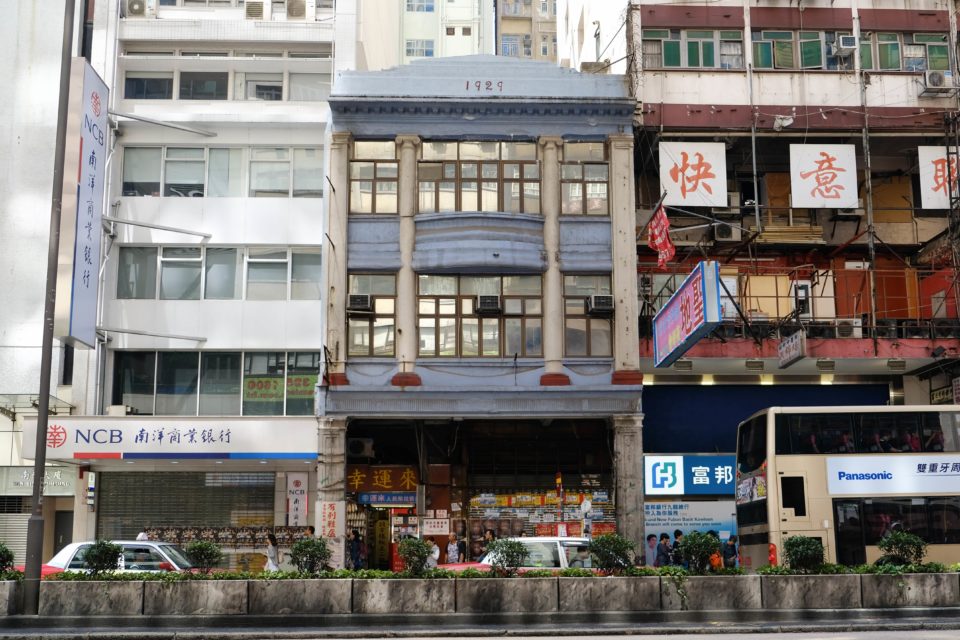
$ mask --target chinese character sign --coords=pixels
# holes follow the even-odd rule
[[[671,364],[721,321],[722,313],[720,304],[719,265],[714,261],[705,261],[700,263],[671,297],[659,310],[654,318],[654,362],[656,367],[665,367]]]
[[[318,537],[329,539],[345,535],[345,502],[341,501],[320,501],[318,507],[320,518],[319,529],[317,533]]]
[[[352,493],[367,492],[415,492],[419,483],[417,471],[413,466],[348,465],[346,473],[346,485],[347,491]]]
[[[659,147],[661,189],[667,193],[664,204],[673,206],[704,207],[727,207],[727,194],[726,153],[724,143],[678,142],[660,142]]]
[[[856,208],[858,203],[856,154],[854,145],[818,144],[792,144],[790,148],[791,190],[791,203],[793,207],[812,208]]]
[[[96,343],[96,320],[101,244],[101,218],[103,211],[105,173],[109,144],[108,108],[109,94],[106,84],[84,59],[76,58],[71,69],[69,129],[68,140],[75,140],[75,146],[67,150],[64,172],[60,260],[64,272],[58,277],[56,335],[69,342],[94,347]]]
[[[671,456],[644,455],[645,481],[645,493],[649,495],[722,495],[733,496],[735,491],[734,479],[735,475],[735,455]]]
[[[308,500],[307,488],[308,482],[308,474],[303,472],[288,472],[286,477],[287,483],[287,526],[306,526],[308,523],[307,518],[308,510],[307,506]]]
[[[918,154],[921,200],[921,207],[925,209],[946,209],[950,207],[949,187],[952,183],[955,194],[958,189],[958,173],[957,158],[953,157],[948,161],[945,147],[920,146],[918,150]]]

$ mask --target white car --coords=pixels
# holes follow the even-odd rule
[[[511,539],[522,543],[527,547],[528,553],[523,565],[520,569],[521,572],[540,569],[593,568],[593,562],[587,548],[590,542],[588,538],[570,537],[520,537]],[[471,562],[440,565],[440,568],[456,571],[467,569],[489,570],[492,560],[489,554],[478,562]]]
[[[117,570],[128,572],[189,571],[193,566],[179,546],[170,543],[151,541],[110,541],[123,548],[123,553],[118,557]],[[89,542],[70,543],[60,551],[42,567],[42,575],[64,571],[87,571],[83,556],[93,543]]]

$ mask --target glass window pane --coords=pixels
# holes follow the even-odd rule
[[[119,254],[117,298],[122,299],[154,299],[156,295],[157,263],[157,247],[121,247]]]
[[[538,180],[540,176],[539,175],[539,165],[535,163],[528,163],[523,165],[523,178],[527,180]]]
[[[228,72],[180,72],[180,83],[179,100],[227,100],[227,96]]]
[[[445,142],[429,141],[422,144],[422,156],[424,160],[442,160],[446,159],[453,160],[457,159],[457,142]]]
[[[455,318],[440,318],[438,321],[438,356],[455,356],[457,353],[457,329],[456,324],[457,322]]]
[[[500,354],[499,333],[499,320],[495,318],[485,318],[481,320],[482,332],[482,355],[487,356],[495,356]]]
[[[390,182],[380,181],[375,182],[376,192],[376,213],[397,213],[398,209],[397,182],[393,181]]]
[[[687,42],[687,63],[689,67],[700,67],[700,43],[695,41],[691,42]]]
[[[477,211],[479,210],[478,206],[479,196],[476,182],[461,182],[461,192],[460,196],[461,200],[461,211]]]
[[[663,41],[663,67],[681,67],[680,45],[681,43],[677,41]]]
[[[393,314],[395,311],[395,300],[391,298],[376,298],[374,301],[374,313],[379,314]]]
[[[418,324],[419,338],[419,355],[428,356],[433,356],[436,352],[436,319],[432,317],[427,318],[419,318]]]
[[[127,74],[124,85],[124,99],[171,99],[173,95],[173,81],[172,74],[162,74],[166,76],[161,78],[161,74],[151,74],[144,72],[136,73],[132,72]]]
[[[451,181],[449,182],[441,182],[439,185],[439,195],[438,210],[441,212],[451,212],[456,210],[456,183]]]
[[[566,143],[563,150],[564,154],[564,160],[568,162],[578,161],[582,162],[595,161],[605,161],[605,144],[601,142],[580,142],[578,143]]]
[[[196,300],[200,299],[201,266],[200,262],[185,262],[162,260],[161,265],[160,290],[160,299],[169,300]]]
[[[565,164],[561,166],[561,178],[564,180],[581,180],[583,175],[583,166],[578,164]]]
[[[380,178],[398,178],[398,167],[397,163],[389,162],[381,162],[376,164],[375,169],[375,177]]]
[[[536,144],[531,142],[530,143],[510,142],[501,143],[503,160],[536,160]]]
[[[353,213],[372,213],[372,205],[373,207],[372,195],[373,183],[369,181],[351,181],[350,202],[350,211]]]
[[[806,68],[818,68],[823,66],[823,48],[819,39],[800,42],[801,67]]]
[[[500,277],[492,276],[461,276],[460,281],[461,295],[473,296],[474,295],[500,295],[501,291],[501,281]]]
[[[150,415],[154,414],[155,352],[133,352],[117,351],[115,357],[114,377],[112,403],[116,405],[125,405],[134,409],[135,414]]]
[[[166,151],[166,158],[169,160],[204,160],[204,148],[168,147]]]
[[[322,197],[323,191],[323,150],[318,148],[299,148],[294,150],[293,181],[293,197]]]
[[[612,346],[611,323],[610,319],[590,318],[590,350],[592,356],[612,356]]]
[[[240,416],[241,404],[241,357],[239,352],[204,352],[201,356],[200,391],[200,415]]]
[[[949,69],[949,62],[948,47],[945,45],[927,45],[928,69],[933,70],[945,70]]]
[[[542,356],[542,321],[538,318],[527,318],[525,321],[525,352],[527,356]]]
[[[872,45],[868,42],[860,44],[861,65],[863,69],[873,69]]]
[[[754,42],[753,47],[754,51],[753,55],[754,59],[754,66],[757,68],[773,68],[773,46],[771,42]]]
[[[250,162],[250,185],[249,196],[254,197],[288,197],[290,193],[290,167],[289,162],[255,162]]]
[[[583,214],[583,208],[582,185],[578,183],[561,183],[561,213],[566,214]]]
[[[370,355],[370,346],[369,341],[370,327],[370,323],[369,319],[352,318],[348,318],[348,354],[351,356],[363,356]]]
[[[243,402],[243,415],[283,415],[285,376],[285,354],[281,352],[247,352],[244,359]]]
[[[421,298],[418,302],[418,314],[433,315],[436,313],[437,301],[431,298]]]
[[[199,354],[195,352],[160,352],[158,356],[157,379],[156,415],[197,415],[197,391]]]
[[[349,282],[348,289],[350,293],[360,294],[383,295],[395,295],[395,276],[383,274],[351,274],[348,276]]]
[[[479,320],[476,318],[463,318],[461,322],[461,355],[465,357],[476,356],[479,354]]]
[[[436,182],[431,182],[419,181],[419,190],[418,211],[421,213],[432,213],[436,212]]]
[[[781,69],[791,69],[795,67],[794,44],[792,41],[775,41],[773,47],[774,67]]]
[[[587,319],[583,318],[565,318],[565,355],[570,356],[587,356],[587,351],[586,333],[587,329]]]
[[[880,70],[900,70],[900,45],[895,43],[878,44],[878,61]]]
[[[168,159],[165,166],[164,189],[164,196],[183,197],[202,197],[204,193],[204,175],[205,167],[203,162],[170,160]]]
[[[540,295],[542,279],[539,275],[522,275],[518,276],[504,276],[502,280],[503,291],[504,295]]]
[[[269,147],[255,147],[250,150],[251,159],[256,160],[289,160],[289,149],[285,148]]]
[[[524,183],[523,196],[523,211],[526,213],[531,213],[533,214],[540,213],[540,183]]]
[[[206,277],[204,298],[209,299],[237,299],[239,295],[239,287],[240,281],[238,251],[234,248],[206,248],[206,254],[205,271]]]
[[[379,317],[374,320],[373,327],[373,355],[378,356],[389,356],[394,355],[395,341],[395,319],[392,317]]]
[[[517,354],[523,355],[523,339],[522,320],[518,318],[506,318],[504,322],[505,355],[510,356]]]
[[[584,296],[595,295],[610,295],[610,277],[607,275],[564,275],[564,294],[569,296],[576,295]]]
[[[243,165],[242,149],[209,149],[207,195],[213,197],[242,197]]]
[[[268,263],[248,262],[246,299],[251,300],[285,300],[287,296],[287,262],[277,263]]]
[[[586,185],[587,197],[587,213],[595,215],[606,215],[608,211],[607,184],[603,183],[589,183]]]
[[[395,141],[356,141],[354,144],[354,158],[372,160],[382,159],[395,160],[396,158]]]
[[[321,300],[321,253],[295,252],[292,255],[291,280],[291,300]]]
[[[538,315],[542,313],[542,301],[539,299],[528,299],[524,301],[525,313],[528,315]]]
[[[286,394],[286,415],[315,415],[314,401],[315,390],[319,377],[322,360],[322,355],[318,352],[292,352],[288,354]]]
[[[289,76],[289,94],[288,99],[291,101],[325,101],[329,97],[330,89],[330,77],[324,74],[291,73]]]
[[[590,181],[608,181],[608,165],[604,164],[589,164],[583,166],[584,170],[585,180]]]
[[[521,210],[520,183],[514,182],[510,183],[504,183],[503,188],[503,212],[519,213]]]
[[[374,171],[375,163],[371,162],[350,162],[350,177],[354,180],[372,180],[374,176]]]
[[[459,146],[460,160],[499,159],[499,143],[495,142],[461,142]]]
[[[502,301],[505,315],[518,315],[522,314],[523,304],[523,300],[518,298],[507,298]]]
[[[162,148],[148,148],[126,147],[123,153],[123,175],[122,196],[160,196],[160,183]]]

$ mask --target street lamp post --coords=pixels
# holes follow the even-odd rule
[[[32,494],[32,513],[28,521],[25,569],[24,614],[35,616],[38,612],[44,529],[42,495],[46,458],[46,439],[48,423],[54,331],[54,325],[63,186],[63,178],[65,154],[75,7],[75,0],[64,0],[64,17],[60,72],[59,96],[51,202],[50,225],[45,293],[37,426]]]

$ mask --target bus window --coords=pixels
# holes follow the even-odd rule
[[[805,454],[812,455],[821,454],[854,453],[855,448],[850,415],[811,414],[803,415],[782,414],[777,416],[776,454]]]
[[[866,544],[873,545],[890,533],[900,530],[910,532],[928,541],[927,517],[924,499],[907,499],[870,499],[864,500],[864,535]]]
[[[930,537],[929,542],[935,544],[953,544],[960,543],[960,497],[948,497],[946,498],[930,498],[928,510],[930,514]]]
[[[857,416],[858,422],[857,428],[858,434],[857,440],[858,444],[858,450],[862,453],[890,453],[902,451],[903,444],[898,435],[897,423],[891,415],[868,414]]]
[[[759,468],[766,460],[767,415],[763,414],[741,425],[738,436],[738,468],[741,473],[749,473]]]
[[[801,476],[782,476],[780,479],[781,499],[782,510],[793,509],[794,518],[806,517],[806,506],[804,484],[804,478]]]

